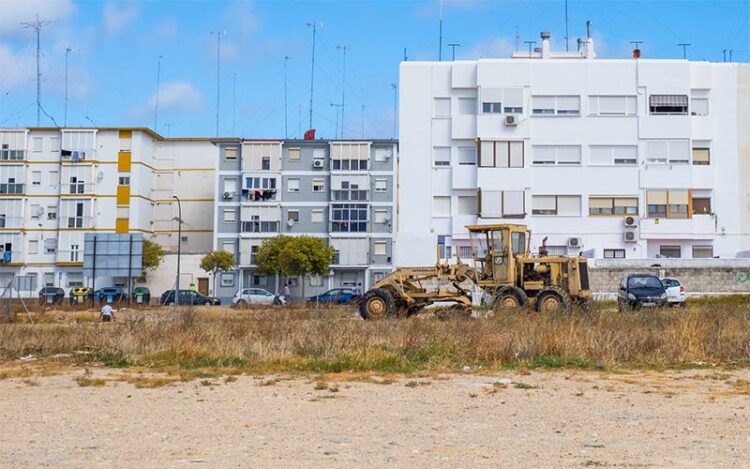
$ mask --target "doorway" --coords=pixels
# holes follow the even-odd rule
[[[208,296],[209,294],[209,279],[205,277],[201,278],[198,278],[198,292],[202,294],[203,295]]]

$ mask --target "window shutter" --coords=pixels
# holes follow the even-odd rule
[[[580,196],[567,196],[557,196],[557,202],[558,210],[557,214],[563,216],[581,216],[581,205]]]
[[[503,191],[502,202],[503,216],[524,215],[524,191]]]

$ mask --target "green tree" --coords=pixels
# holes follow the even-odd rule
[[[277,274],[287,277],[300,277],[302,282],[302,293],[304,297],[304,282],[306,275],[326,275],[334,253],[334,249],[326,243],[325,239],[309,236],[297,236],[293,237],[281,235],[267,240],[259,247],[255,257],[258,273],[269,275]]]
[[[206,254],[201,261],[200,266],[204,271],[213,273],[213,284],[214,296],[216,293],[216,281],[218,272],[228,271],[234,268],[236,264],[235,257],[234,255],[226,251],[213,251]]]
[[[142,253],[142,264],[143,272],[140,279],[142,281],[146,281],[147,272],[158,267],[166,253],[166,252],[162,246],[152,241],[147,240],[143,240]]]

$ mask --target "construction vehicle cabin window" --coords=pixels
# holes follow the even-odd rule
[[[492,249],[493,253],[497,254],[502,253],[504,249],[504,245],[503,238],[503,230],[491,231],[492,241]]]
[[[526,236],[524,232],[514,232],[511,234],[512,248],[513,256],[517,256],[524,253],[526,241],[525,243],[525,236]]]

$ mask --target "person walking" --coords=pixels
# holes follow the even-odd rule
[[[102,322],[110,322],[114,320],[114,311],[110,303],[108,301],[102,308],[100,314],[100,315]]]
[[[290,297],[290,291],[289,284],[285,282],[283,292],[284,299],[288,304]]]

